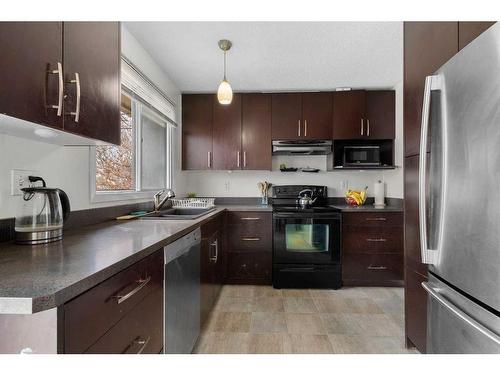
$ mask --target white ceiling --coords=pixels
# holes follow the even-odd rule
[[[215,92],[223,74],[223,55],[217,44],[219,39],[229,39],[234,43],[227,56],[228,64],[227,77],[235,91],[329,90],[339,87],[368,88],[384,88],[393,86],[403,79],[403,22],[126,22],[125,26],[161,66],[182,92]]]

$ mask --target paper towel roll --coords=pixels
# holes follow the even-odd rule
[[[374,205],[380,207],[386,206],[385,205],[385,184],[381,181],[380,180],[374,183]]]

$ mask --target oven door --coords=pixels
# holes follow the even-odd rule
[[[341,223],[340,214],[334,214],[330,213],[326,214],[296,213],[273,213],[273,220],[274,239],[273,256],[273,263],[301,264],[331,264],[340,263],[341,249]]]

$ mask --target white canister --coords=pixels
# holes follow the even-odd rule
[[[377,207],[384,207],[385,205],[385,183],[380,180],[374,183],[374,206]]]

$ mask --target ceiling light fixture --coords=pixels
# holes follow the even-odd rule
[[[232,102],[233,94],[232,88],[226,78],[226,52],[230,49],[232,45],[231,41],[224,39],[218,41],[219,48],[224,52],[224,76],[218,88],[217,95],[218,100],[220,104],[224,105],[228,105]]]

